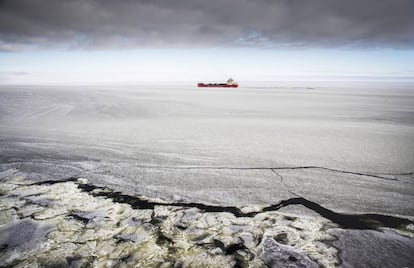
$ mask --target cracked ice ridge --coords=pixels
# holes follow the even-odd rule
[[[375,214],[355,215],[348,215],[336,213],[300,197],[284,200],[277,204],[263,207],[260,211],[245,211],[237,207],[212,205],[197,203],[166,203],[135,196],[128,196],[105,187],[94,186],[86,181],[75,177],[57,181],[29,182],[16,171],[8,171],[2,181],[2,191],[1,212],[7,217],[2,217],[2,233],[10,233],[23,224],[31,229],[37,245],[29,251],[25,245],[15,245],[6,239],[1,241],[2,265],[29,264],[48,264],[49,256],[55,256],[54,263],[96,265],[100,264],[113,265],[119,263],[149,265],[156,265],[162,263],[194,265],[206,265],[222,267],[244,266],[249,263],[254,266],[277,265],[333,266],[339,262],[336,249],[321,241],[334,239],[324,230],[335,223],[343,228],[374,229],[386,226],[391,227],[411,226],[413,222],[407,219]],[[303,205],[325,217],[317,220],[305,217],[298,218],[285,213],[277,212],[280,208],[291,205]],[[284,251],[283,256],[277,257],[274,252]]]
[[[336,249],[320,241],[332,239],[330,235],[320,231],[328,222],[322,219],[317,221],[293,217],[284,213],[266,212],[248,217],[238,217],[217,207],[211,211],[185,205],[153,203],[149,207],[140,208],[130,205],[126,197],[115,194],[99,195],[99,193],[111,193],[110,189],[101,189],[72,178],[65,181],[34,183],[27,180],[18,173],[12,174],[2,179],[1,220],[1,266],[28,265],[87,265],[91,266],[124,264],[129,265],[156,266],[162,263],[195,266],[228,267],[252,265],[260,267],[276,261],[283,262],[287,261],[297,265],[304,264],[332,266],[337,262]],[[284,256],[293,256],[289,259],[275,259],[268,253],[276,247],[283,248]],[[22,227],[31,234],[26,241],[14,241]],[[26,202],[30,200],[48,200],[48,202]],[[126,202],[119,202],[123,197]]]

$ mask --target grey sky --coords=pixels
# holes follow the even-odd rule
[[[151,0],[94,1],[82,0],[65,1],[47,0],[0,0],[0,50],[7,51],[18,50],[27,46],[54,47],[92,49],[116,49],[142,47],[219,47],[231,46],[266,47],[272,46],[285,47],[351,47],[414,48],[414,1],[410,0],[260,0],[253,1],[243,0],[180,0],[161,1]]]

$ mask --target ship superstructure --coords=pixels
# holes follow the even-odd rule
[[[231,78],[229,78],[226,83],[197,83],[198,87],[220,87],[233,88],[237,88],[239,85]]]

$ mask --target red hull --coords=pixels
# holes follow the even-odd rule
[[[234,83],[236,84],[221,84],[211,83],[207,84],[203,83],[197,83],[198,87],[216,87],[233,88],[237,88],[238,86],[238,84]]]

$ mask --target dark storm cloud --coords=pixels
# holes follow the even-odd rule
[[[62,1],[52,0],[0,0],[0,49],[7,50],[28,46],[101,49],[111,48],[158,47],[191,47],[236,46],[269,47],[277,46],[348,47],[379,47],[414,48],[414,1],[410,0],[235,0],[167,0],[163,1],[149,0],[134,1],[130,0],[115,1],[83,0]]]

